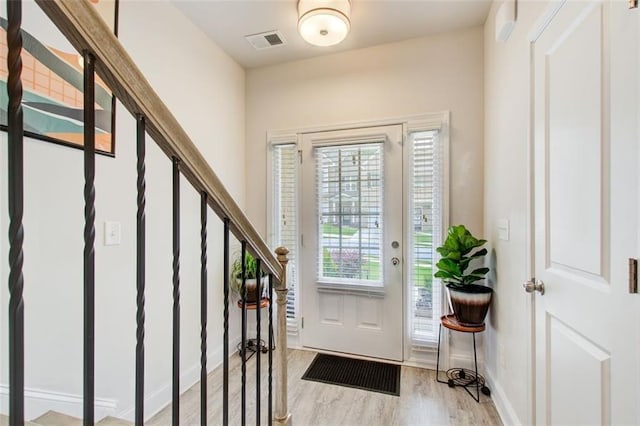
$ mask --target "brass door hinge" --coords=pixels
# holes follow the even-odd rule
[[[629,260],[629,293],[638,293],[638,282],[637,269],[638,263],[637,259],[631,258]]]

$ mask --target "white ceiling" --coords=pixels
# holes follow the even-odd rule
[[[246,68],[255,68],[348,50],[361,48],[484,24],[492,0],[352,0],[351,31],[346,40],[337,46],[322,48],[311,46],[302,40],[297,31],[297,0],[171,0],[181,11],[242,66]],[[244,36],[278,29],[287,41],[285,45],[257,51],[245,40]]]

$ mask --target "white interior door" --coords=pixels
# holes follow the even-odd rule
[[[628,259],[637,255],[638,207],[638,127],[636,123],[638,108],[638,11],[628,10],[626,1],[568,1],[554,3],[535,32],[532,46],[534,106],[533,115],[535,175],[535,275],[544,283],[546,292],[535,296],[535,323],[536,423],[550,425],[639,424],[640,380],[639,295],[628,293]]]
[[[402,127],[398,125],[362,129],[305,134],[302,138],[302,204],[301,292],[302,322],[301,339],[303,346],[327,350],[402,361],[403,351],[402,214]]]

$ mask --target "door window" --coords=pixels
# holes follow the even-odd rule
[[[350,284],[357,282],[369,285],[382,285],[382,266],[380,260],[382,237],[382,205],[383,199],[382,174],[383,152],[381,143],[322,147],[315,149],[317,186],[318,228],[317,277],[319,282],[339,283],[348,280]]]

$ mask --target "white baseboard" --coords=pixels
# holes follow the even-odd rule
[[[159,388],[146,395],[144,404],[145,408],[145,421],[147,421],[155,415],[170,403],[172,398],[172,383],[169,381]],[[180,379],[180,393],[182,394],[190,388],[200,380],[200,366],[199,362],[181,374]],[[222,345],[207,356],[207,367],[209,373],[222,364]],[[135,405],[132,406],[119,412],[116,417],[134,422],[135,412]],[[241,335],[234,338],[230,339],[229,347],[230,357],[236,355],[236,348],[241,340]],[[214,363],[217,359],[221,360]]]
[[[37,389],[25,388],[25,418],[34,419],[50,410],[81,418],[83,414],[83,396]],[[104,398],[95,398],[95,419],[99,420],[106,416],[113,416],[132,421],[135,415],[135,405],[123,410],[118,410],[118,401]],[[171,399],[171,383],[169,382],[149,394],[145,399],[145,420],[148,420],[170,403]],[[200,380],[200,364],[198,363],[180,375],[181,393],[187,390]],[[9,407],[9,386],[5,384],[0,384],[0,413],[8,415]],[[222,346],[208,356],[207,363],[209,373],[218,367],[222,361],[213,362],[222,359]],[[242,336],[237,336],[230,341],[230,356],[235,355],[237,346],[240,342]]]
[[[497,381],[493,372],[487,369],[485,378],[491,391],[491,396],[497,411],[504,425],[521,425],[523,424],[518,417],[500,383]]]
[[[415,345],[411,344],[405,350],[405,357],[403,365],[420,368],[436,370],[437,362],[437,347],[424,345]],[[440,364],[440,368],[444,369],[444,350],[441,354]]]
[[[50,410],[81,418],[83,414],[83,399],[82,395],[76,395],[65,393],[29,388],[25,388],[25,415],[26,419],[32,419],[36,418]],[[115,400],[100,398],[95,398],[95,418],[98,420],[106,416],[115,414],[117,407],[117,401]],[[5,384],[0,384],[0,412],[8,414],[9,408],[9,386]]]

